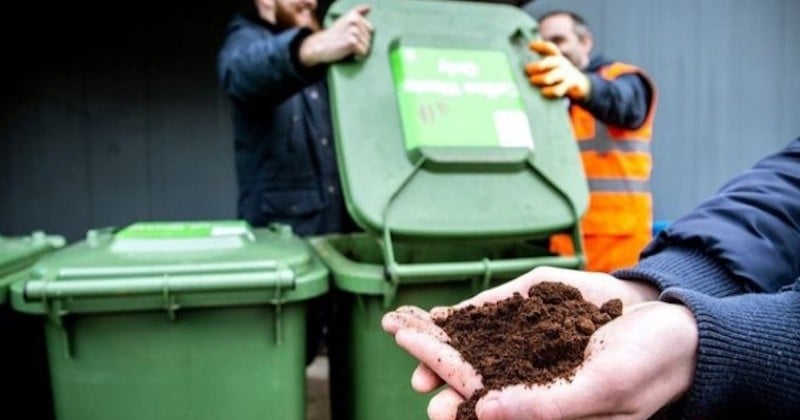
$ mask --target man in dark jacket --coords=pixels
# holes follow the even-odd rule
[[[297,235],[304,236],[336,232],[346,233],[357,229],[345,208],[332,139],[332,125],[324,76],[328,63],[366,55],[370,49],[372,25],[365,19],[370,7],[359,5],[322,30],[317,19],[316,0],[255,0],[248,10],[234,17],[227,29],[226,39],[218,57],[218,70],[221,86],[232,101],[236,167],[239,192],[238,216],[258,228],[273,222],[289,223]],[[306,361],[312,362],[324,335],[326,297],[308,301]]]
[[[287,223],[301,236],[327,233],[353,231],[355,227],[345,209],[336,162],[326,84],[324,78],[327,65],[340,60],[367,55],[370,47],[372,27],[366,18],[369,6],[357,6],[333,23],[329,28],[321,29],[315,14],[317,4],[315,0],[254,0],[253,10],[235,16],[228,27],[225,42],[218,56],[218,72],[221,85],[232,101],[237,179],[239,191],[238,216],[256,227],[275,222]]]
[[[724,185],[717,194],[684,217],[675,221],[646,247],[637,266],[607,274],[548,268],[536,269],[507,284],[485,292],[459,305],[478,305],[507,298],[515,292],[525,295],[532,284],[557,280],[580,289],[584,297],[597,304],[619,297],[625,305],[624,314],[594,332],[586,350],[587,358],[571,380],[543,386],[513,386],[485,394],[475,407],[480,419],[506,419],[648,418],[660,410],[679,418],[798,418],[800,414],[800,138],[778,153],[764,159],[748,171]],[[400,308],[384,317],[383,328],[394,335],[399,344],[422,362],[411,383],[419,392],[430,392],[445,381],[450,387],[438,394],[428,406],[431,419],[453,418],[458,404],[481,387],[480,378],[442,338],[443,332],[431,322],[431,316],[446,316],[446,310],[429,313],[416,308]]]

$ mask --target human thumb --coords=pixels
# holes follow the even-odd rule
[[[502,409],[501,404],[499,400],[495,398],[490,398],[488,399],[484,399],[475,408],[477,417],[481,420],[502,420]]]

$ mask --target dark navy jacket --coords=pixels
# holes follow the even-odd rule
[[[296,234],[303,236],[334,232],[348,232],[356,229],[345,209],[336,161],[327,89],[324,78],[325,65],[309,69],[300,66],[297,55],[300,43],[311,33],[308,29],[295,28],[282,31],[254,17],[237,14],[228,26],[225,42],[218,56],[218,73],[222,87],[232,101],[236,167],[239,193],[238,216],[259,227],[276,221],[291,224]]]
[[[635,74],[623,75],[610,82],[599,75],[600,68],[613,62],[599,55],[593,55],[586,70],[591,81],[591,91],[588,102],[578,102],[596,118],[605,123],[629,129],[640,128],[647,117],[653,93],[650,84],[640,76]]]
[[[643,251],[639,264],[633,268],[614,272],[616,277],[650,282],[662,290],[661,300],[682,303],[692,311],[697,321],[699,344],[694,380],[687,396],[674,408],[683,418],[800,418],[800,139],[796,139],[780,152],[763,159],[752,168],[724,185],[719,192],[687,215],[675,221]]]

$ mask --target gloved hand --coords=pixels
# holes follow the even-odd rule
[[[567,96],[575,100],[586,101],[589,96],[591,85],[589,77],[581,71],[561,53],[555,44],[545,41],[532,41],[529,48],[545,57],[541,59],[527,64],[525,70],[532,84],[540,88],[543,95],[547,97],[556,98]]]

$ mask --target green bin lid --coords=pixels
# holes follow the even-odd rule
[[[49,255],[38,263],[25,279],[12,283],[11,290],[12,304],[16,310],[34,313],[51,312],[55,301],[60,311],[81,312],[158,309],[170,310],[187,307],[220,306],[267,303],[275,304],[312,298],[327,292],[327,270],[310,250],[307,243],[292,233],[290,226],[276,224],[267,229],[252,229],[245,221],[225,221],[171,222],[145,222],[135,223],[121,230],[103,229],[89,231],[85,240]]]
[[[53,250],[64,246],[65,240],[62,236],[48,235],[41,231],[37,231],[27,236],[22,236],[6,237],[0,236],[0,304],[4,303],[6,299],[8,286],[15,278],[14,276],[25,270],[33,264],[43,255]]]
[[[524,11],[507,5],[429,0],[372,0],[368,18],[375,27],[371,51],[367,58],[334,64],[328,74],[338,161],[348,210],[359,225],[370,232],[390,232],[397,237],[445,239],[523,236],[534,237],[574,229],[588,204],[588,189],[563,100],[546,100],[526,79],[523,68],[534,56],[527,46],[537,35],[537,24]],[[340,0],[333,4],[326,17],[327,25],[364,0]]]

